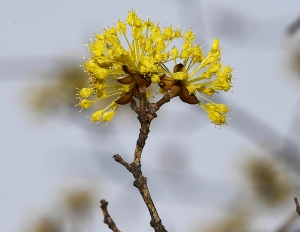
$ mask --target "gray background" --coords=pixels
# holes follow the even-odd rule
[[[220,93],[216,100],[232,105],[227,129],[214,128],[199,107],[183,104],[177,99],[164,106],[158,113],[158,118],[154,120],[142,159],[144,173],[148,178],[150,189],[164,224],[169,231],[190,231],[225,213],[221,207],[237,196],[243,183],[239,170],[239,164],[250,151],[259,150],[261,144],[269,143],[273,147],[280,146],[286,137],[297,143],[299,132],[293,122],[299,100],[299,84],[286,67],[299,35],[286,36],[286,29],[299,15],[300,1],[261,1],[216,0],[188,1],[155,0],[149,1],[69,1],[33,1],[0,1],[0,44],[1,122],[0,141],[1,145],[0,162],[0,231],[23,231],[30,220],[45,211],[55,195],[56,190],[78,180],[90,182],[101,187],[98,200],[104,198],[110,202],[109,211],[122,231],[152,231],[149,225],[150,217],[137,191],[132,186],[132,176],[110,158],[117,152],[130,162],[132,158],[139,126],[137,120],[128,120],[136,115],[121,106],[113,121],[106,127],[91,125],[85,116],[93,112],[86,110],[76,116],[62,117],[54,113],[45,123],[34,117],[23,94],[24,86],[34,86],[41,78],[45,79],[44,72],[54,70],[61,61],[73,59],[80,65],[82,57],[89,56],[88,49],[83,46],[99,29],[117,22],[118,18],[125,20],[128,10],[135,8],[139,17],[155,19],[162,25],[179,25],[188,30],[191,26],[196,32],[196,42],[207,48],[215,37],[219,38],[223,53],[223,65],[229,64],[235,68],[233,93]],[[288,217],[295,207],[291,198],[290,206],[270,215],[263,214],[254,227],[253,231],[272,231]],[[97,215],[86,231],[110,231],[102,222],[102,214],[97,200],[95,206]]]

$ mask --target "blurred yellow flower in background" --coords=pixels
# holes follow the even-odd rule
[[[33,87],[32,85],[26,88],[24,92],[29,100],[30,105],[32,110],[40,115],[45,116],[49,115],[56,114],[60,111],[68,112],[74,112],[74,104],[76,104],[76,101],[73,96],[76,94],[76,87],[82,88],[88,84],[86,80],[87,76],[85,73],[83,73],[76,63],[77,62],[59,62],[60,65],[54,71],[52,68],[51,72],[46,73],[45,78],[47,78],[46,83],[36,84]]]
[[[26,231],[29,232],[63,232],[64,230],[62,226],[61,226],[59,222],[47,219],[41,219],[35,223],[29,230]]]
[[[279,168],[279,164],[273,159],[262,157],[252,157],[246,161],[244,168],[244,173],[251,186],[253,191],[255,195],[260,201],[269,206],[274,206],[282,204],[291,199],[291,194],[293,191],[291,178],[286,174],[287,172]]]
[[[56,190],[57,199],[49,205],[42,206],[43,212],[39,211],[34,217],[26,222],[22,231],[31,232],[48,232],[85,231],[88,226],[94,218],[99,209],[99,200],[98,198],[103,188],[104,187],[97,182],[83,179],[79,180],[64,182],[62,187]]]
[[[95,200],[94,191],[91,189],[85,189],[81,188],[83,189],[78,189],[75,191],[70,191],[70,193],[65,195],[63,201],[63,203],[65,207],[69,212],[73,214],[80,215],[88,214],[91,209],[93,206]]]
[[[222,220],[218,222],[215,222],[214,225],[212,225],[209,227],[201,231],[208,232],[237,232],[248,231],[247,229],[248,223],[244,215],[230,215],[232,216],[227,216]]]

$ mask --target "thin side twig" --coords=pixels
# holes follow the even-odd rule
[[[115,232],[121,232],[116,226],[116,225],[113,220],[110,216],[107,209],[108,203],[108,202],[103,199],[100,201],[101,205],[102,206],[100,206],[103,212],[104,218],[104,223],[107,224],[110,229]]]
[[[287,221],[282,224],[276,231],[277,232],[286,232],[294,222],[297,218],[298,216],[296,214],[292,214],[294,215],[291,215],[291,217],[287,219]],[[300,206],[297,198],[294,198],[294,200],[296,207],[296,211],[299,215],[300,217]]]
[[[297,198],[294,198],[294,199],[296,206],[296,211],[299,215],[300,217],[300,206]]]
[[[141,169],[141,165],[137,165],[134,161],[130,164],[125,161],[120,155],[117,154],[113,156],[113,157],[115,161],[121,164],[133,175],[135,179],[133,183],[133,184],[139,191],[142,196],[145,203],[149,211],[151,218],[150,225],[154,228],[155,232],[167,232],[167,231],[162,224],[162,222],[159,216],[153,201],[150,194],[147,184],[147,179],[142,173]]]

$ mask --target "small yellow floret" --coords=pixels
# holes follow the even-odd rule
[[[93,91],[93,89],[89,88],[84,88],[80,91],[79,95],[85,98],[89,97],[90,95]]]
[[[211,88],[205,88],[198,90],[201,92],[207,95],[208,96],[212,96],[215,92],[215,90],[214,89],[210,87]]]
[[[156,84],[160,82],[160,78],[157,74],[153,74],[151,77],[151,81]]]
[[[109,112],[105,112],[103,115],[103,119],[102,120],[103,122],[107,122],[111,121],[115,114],[115,111],[107,111]]]
[[[154,26],[156,27],[152,28],[151,33],[151,38],[154,42],[161,34],[160,27],[158,26]]]
[[[185,34],[184,37],[187,41],[192,42],[194,39],[194,32],[193,34],[192,30],[191,30]]]
[[[129,12],[129,13],[127,17],[127,23],[132,26],[133,26],[135,21],[137,17],[136,13],[133,11]]]
[[[151,47],[153,43],[152,39],[150,38],[148,38],[147,42],[146,40],[145,51],[148,51]]]
[[[221,67],[221,66],[220,62],[217,62],[213,64],[211,65],[213,66],[209,67],[208,72],[213,73],[215,73],[219,71]]]
[[[208,103],[204,105],[203,103],[199,103],[199,105],[209,114],[207,115],[213,123],[217,125],[221,125],[226,124],[226,113],[228,112],[228,108],[227,105],[224,104]]]
[[[75,106],[80,106],[86,109],[90,107],[94,104],[94,101],[90,101],[90,100],[83,99],[83,100],[79,102],[80,103]]]
[[[196,93],[196,89],[197,89],[195,85],[191,84],[189,85],[186,86],[186,87],[190,95],[191,94],[195,94]]]
[[[208,119],[209,117],[212,122],[213,123],[217,125],[221,125],[226,124],[226,118],[222,115],[219,113],[215,111],[212,112],[211,111],[208,115]]]
[[[212,52],[216,52],[219,48],[219,42],[218,38],[215,38],[215,39],[212,44],[211,46],[211,50]]]
[[[92,86],[95,88],[95,91],[100,92],[106,87],[105,83],[99,83],[101,84],[97,83]]]
[[[104,110],[100,110],[98,111],[93,113],[91,117],[91,122],[96,122],[100,120],[102,116]]]
[[[150,98],[151,96],[151,94],[149,90],[146,90],[146,99]]]
[[[183,80],[188,78],[188,77],[187,73],[183,72],[177,72],[173,74],[173,78],[176,80]]]
[[[119,20],[119,21],[116,26],[116,30],[117,30],[119,34],[122,32],[125,34],[126,34],[126,27],[125,23]]]
[[[225,113],[228,112],[228,108],[227,105],[223,104],[212,103],[208,103],[205,105],[206,109],[208,109],[210,111],[217,111],[221,113]]]
[[[172,57],[172,59],[176,59],[178,56],[178,49],[175,47],[173,47],[171,51]]]
[[[173,31],[172,27],[166,27],[168,28],[164,28],[164,34],[163,35],[165,39],[168,39],[172,37]]]
[[[106,76],[107,78],[107,76],[109,72],[107,69],[101,68],[97,68],[97,69],[94,73],[97,78],[104,79]]]

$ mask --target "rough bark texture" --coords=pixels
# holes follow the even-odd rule
[[[112,157],[116,160],[115,161],[121,164],[125,167],[126,167],[128,171],[132,173],[135,179],[133,183],[133,184],[139,191],[149,211],[151,218],[150,224],[154,229],[157,232],[165,232],[167,231],[162,224],[161,220],[159,216],[153,201],[150,194],[147,184],[147,178],[143,176],[141,169],[141,165],[139,165],[134,162],[130,164],[123,160],[123,158],[119,155],[117,154]]]
[[[113,220],[110,216],[107,209],[108,203],[108,201],[107,203],[104,199],[100,201],[101,205],[102,206],[100,206],[103,212],[104,218],[104,223],[107,224],[110,229],[115,232],[120,232],[116,226],[116,225]]]
[[[141,126],[134,154],[134,159],[132,163],[127,163],[121,156],[117,154],[113,156],[114,160],[122,165],[133,175],[134,179],[133,185],[138,189],[148,209],[151,217],[150,225],[154,228],[155,232],[167,232],[163,225],[155,206],[150,194],[147,184],[147,178],[142,174],[141,165],[141,155],[150,131],[149,129],[152,120],[157,116],[156,113],[162,105],[170,101],[170,99],[178,95],[178,90],[166,94],[156,103],[149,103],[146,97],[146,85],[143,81],[141,77],[134,76],[135,79],[138,80],[138,99],[140,104],[138,108],[136,101],[132,98],[130,103],[130,107],[137,113],[139,122]],[[107,211],[107,202],[103,200],[103,208],[101,207],[103,211],[104,217],[104,222],[114,231],[119,231],[116,227],[114,222],[110,217]]]

